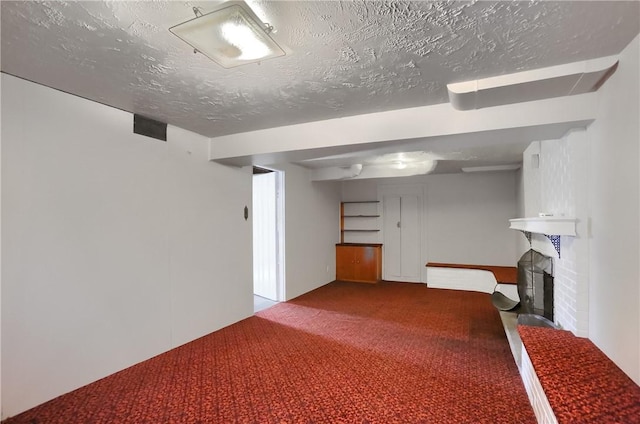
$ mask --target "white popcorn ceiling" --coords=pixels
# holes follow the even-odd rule
[[[220,2],[159,1],[145,2],[1,1],[2,71],[92,100],[169,123],[209,137],[305,122],[447,102],[446,84],[589,59],[619,53],[638,32],[638,2],[558,2],[538,1],[516,2],[465,1],[443,2],[411,1],[250,1],[255,12],[278,30],[273,36],[289,53],[285,57],[232,69],[223,69],[171,34],[167,29],[194,16],[192,8],[196,6],[205,14]]]

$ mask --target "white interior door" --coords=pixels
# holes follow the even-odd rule
[[[421,203],[422,197],[417,194],[389,194],[383,196],[383,222],[384,240],[383,275],[385,280],[409,282],[421,282],[421,276]]]
[[[401,253],[402,249],[401,232],[401,219],[400,208],[401,200],[400,196],[392,195],[383,196],[383,225],[384,237],[383,246],[384,250],[383,261],[383,279],[393,281],[399,281],[402,275],[401,264]]]
[[[420,236],[421,232],[420,219],[420,206],[421,198],[414,195],[403,195],[401,198],[401,259],[402,281],[420,282],[420,276],[421,266],[420,259]]]
[[[253,174],[253,268],[254,294],[274,301],[278,301],[278,270],[277,253],[278,249],[277,240],[277,219],[276,172],[260,174]]]

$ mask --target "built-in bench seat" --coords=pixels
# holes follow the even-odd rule
[[[518,325],[518,331],[523,343],[522,355],[524,367],[525,362],[531,365],[535,374],[533,378],[540,386],[553,415],[546,413],[540,409],[545,400],[535,397],[541,395],[535,388],[526,387],[539,422],[578,423],[640,423],[640,388],[600,350],[588,339],[574,336],[571,332],[555,329]],[[525,386],[529,386],[526,375],[526,370],[522,370]]]
[[[517,267],[481,265],[459,264],[430,262],[425,265],[428,267],[449,268],[482,270],[492,272],[498,284],[517,284]]]
[[[517,289],[517,267],[482,265],[459,264],[430,262],[426,264],[427,270],[427,287],[460,290],[475,291],[487,293],[491,294],[497,291],[503,294],[510,299],[519,300]]]

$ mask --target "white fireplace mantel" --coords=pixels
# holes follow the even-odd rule
[[[548,216],[546,217],[534,217],[526,218],[510,219],[510,228],[526,232],[548,235],[559,235],[576,236],[576,219],[574,218]]]
[[[576,236],[576,219],[572,218],[548,216],[538,217],[510,219],[510,229],[518,230],[523,232],[531,244],[531,233],[543,234],[551,241],[560,259],[561,250],[560,246],[561,242],[561,236]]]

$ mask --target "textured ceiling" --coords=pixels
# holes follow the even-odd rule
[[[192,7],[199,7],[204,14],[219,2],[153,1],[105,2],[101,1],[67,2],[1,1],[2,71],[124,110],[145,115],[211,137],[266,128],[388,110],[447,102],[446,84],[616,54],[624,48],[638,32],[639,2],[555,2],[543,1],[511,2],[291,1],[250,1],[255,12],[278,30],[273,37],[289,51],[285,57],[232,69],[222,69],[169,33],[168,28],[193,17]]]

